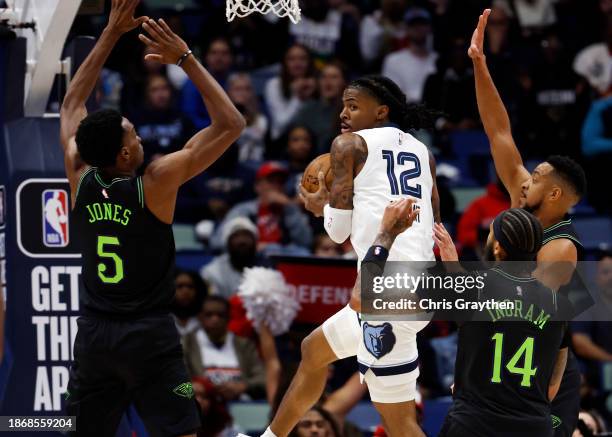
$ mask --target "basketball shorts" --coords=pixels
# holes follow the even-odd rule
[[[551,418],[555,437],[571,437],[578,422],[578,416],[580,408],[580,396],[581,376],[578,368],[577,361],[571,350],[568,356],[566,368],[564,372],[559,390],[551,405]]]
[[[74,346],[74,361],[71,365],[66,404],[67,415],[76,416],[76,431],[71,435],[93,437],[114,435],[123,414],[130,404],[134,405],[148,432],[151,437],[173,436],[194,433],[200,425],[198,409],[189,377],[184,364],[182,349],[174,322],[170,315],[149,316],[130,320],[112,320],[88,315],[78,318],[78,329]]]
[[[417,394],[416,381],[419,374],[418,365],[418,353],[416,343],[416,333],[425,327],[428,322],[379,322],[367,322],[361,320],[359,314],[347,305],[341,310],[323,323],[322,330],[331,348],[339,359],[356,355],[361,375],[361,380],[367,384],[372,401],[382,403],[396,403],[414,400]]]

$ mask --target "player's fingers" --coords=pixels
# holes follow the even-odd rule
[[[155,61],[161,63],[162,63],[163,59],[163,58],[161,55],[157,54],[148,54],[146,55],[145,55],[144,59],[148,61]]]
[[[148,46],[155,48],[157,48],[159,45],[155,42],[143,34],[139,34],[138,36],[141,41]]]
[[[325,176],[323,172],[321,170],[318,174],[319,190],[318,189],[319,192],[323,191],[327,191],[327,188],[325,180]]]
[[[161,17],[159,20],[159,23],[160,25],[169,36],[173,34],[174,33],[167,24]]]
[[[154,22],[155,23],[153,19],[149,19],[149,20],[144,23],[143,22],[143,27],[147,32],[155,41],[159,42],[164,41],[162,37],[159,33],[154,26]]]
[[[146,22],[148,21],[149,17],[145,16],[141,16],[143,17],[139,17],[135,18],[136,26],[137,27],[141,26]]]
[[[299,185],[300,196],[304,201],[306,198],[307,194],[309,194],[309,192],[301,185]]]
[[[160,37],[164,39],[168,39],[168,35],[166,33],[158,23],[157,21],[153,20],[149,20],[150,25],[151,25],[160,36]]]

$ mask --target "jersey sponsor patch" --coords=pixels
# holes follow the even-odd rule
[[[48,247],[65,247],[69,244],[68,219],[69,208],[68,203],[68,195],[66,191],[62,189],[47,189],[42,192],[42,202],[43,206],[42,210],[43,218],[43,244]]]
[[[374,326],[370,325],[367,322],[362,325],[364,343],[367,349],[375,358],[379,359],[390,352],[391,352],[396,342],[396,338],[390,323],[385,323],[381,325]]]

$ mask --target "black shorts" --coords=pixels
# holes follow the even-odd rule
[[[74,361],[71,367],[66,404],[67,414],[76,416],[76,436],[114,436],[122,415],[130,404],[134,404],[151,437],[172,436],[193,433],[200,425],[198,410],[190,380],[183,361],[182,349],[173,319],[169,314],[145,317],[127,321],[106,319],[93,316],[83,316],[78,319],[78,331],[74,345]]]
[[[573,433],[578,421],[578,416],[580,408],[580,394],[581,378],[576,359],[570,350],[566,367],[559,390],[552,403],[551,410],[552,419],[555,437],[570,437]]]

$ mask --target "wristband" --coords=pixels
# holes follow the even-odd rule
[[[183,54],[178,60],[176,63],[176,65],[180,67],[187,57],[191,54],[192,54],[192,50],[189,50]]]
[[[362,265],[365,263],[371,263],[375,265],[379,271],[379,275],[383,271],[387,259],[389,255],[389,251],[385,247],[377,245],[374,245],[370,247],[362,261]]]

